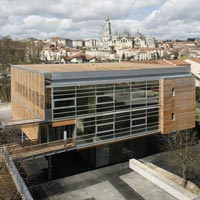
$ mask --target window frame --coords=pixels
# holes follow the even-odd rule
[[[134,127],[138,127],[144,125],[146,126],[147,124],[147,118],[145,117],[139,117],[141,118],[137,118],[131,119],[131,128]],[[135,125],[133,125],[133,121],[136,121],[141,119],[144,119],[145,122],[141,124]]]
[[[96,124],[96,134],[101,133],[109,132],[110,131],[114,131],[115,130],[114,126],[115,128],[114,124],[116,123],[112,122],[109,122],[111,123]],[[102,126],[106,126],[104,125],[112,125],[112,129],[110,129],[103,131],[98,131],[98,127]]]
[[[171,120],[174,121],[176,120],[176,117],[174,111],[171,115]]]
[[[114,93],[112,94],[98,95],[96,97],[96,105],[100,105],[110,103],[114,103],[115,101],[115,97]],[[100,97],[113,97],[112,100],[112,101],[98,102],[98,98]]]
[[[55,99],[53,100],[53,104],[52,108],[56,110],[56,109],[67,108],[71,108],[76,107],[76,98],[65,98],[63,99]],[[64,106],[60,107],[56,107],[55,104],[56,102],[63,101],[67,101],[68,100],[73,100],[74,101],[74,105],[70,106],[65,106],[63,107]]]
[[[176,88],[172,88],[172,93],[171,93],[174,98],[176,94],[175,89]]]
[[[137,91],[139,92],[131,92],[131,96],[130,94],[131,98],[131,101],[141,99],[146,99],[147,97],[147,93],[145,89],[143,92],[139,91],[141,92]],[[139,93],[145,93],[145,96],[144,97],[134,98],[133,97],[134,94],[141,94]]]

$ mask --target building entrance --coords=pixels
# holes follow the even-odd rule
[[[50,142],[58,140],[60,140],[72,138],[75,136],[75,124],[71,124],[69,125],[65,125],[61,126],[53,127],[50,125],[42,126],[41,129],[42,130],[41,135],[41,143]]]

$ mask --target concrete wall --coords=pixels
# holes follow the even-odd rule
[[[109,164],[109,145],[106,145],[98,147],[96,149],[96,167],[98,167],[105,166]]]
[[[134,159],[131,159],[129,162],[129,168],[130,168],[150,181],[173,196],[178,199],[181,200],[190,200],[199,199],[196,195],[190,192],[184,188],[178,185],[167,178],[165,177],[163,177],[156,173],[155,170],[152,169],[140,162]]]
[[[200,64],[193,61],[189,59],[185,60],[185,61],[191,64],[191,71],[195,76],[196,77],[195,86],[198,87],[200,86],[200,80],[199,82],[200,76]]]
[[[106,166],[111,164],[115,164],[120,162],[129,160],[131,158],[141,158],[145,156],[146,156],[146,139],[144,138],[135,138],[135,139],[128,141],[114,143],[93,148],[89,148],[84,150],[80,150],[79,153],[83,158],[90,162],[93,166],[98,167]],[[129,143],[129,149],[125,149],[125,147],[127,148],[126,142],[127,143]],[[127,152],[129,153],[127,156]]]

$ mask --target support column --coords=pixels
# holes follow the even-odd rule
[[[22,130],[21,131],[21,141],[23,144],[24,140],[24,134]]]
[[[51,156],[48,156],[47,161],[48,159],[48,180],[51,180],[52,178],[52,167]]]
[[[49,132],[50,128],[49,130],[49,125],[47,125],[47,143],[49,143]]]

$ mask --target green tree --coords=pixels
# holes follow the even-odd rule
[[[200,99],[200,87],[196,87],[196,101],[199,101]]]

